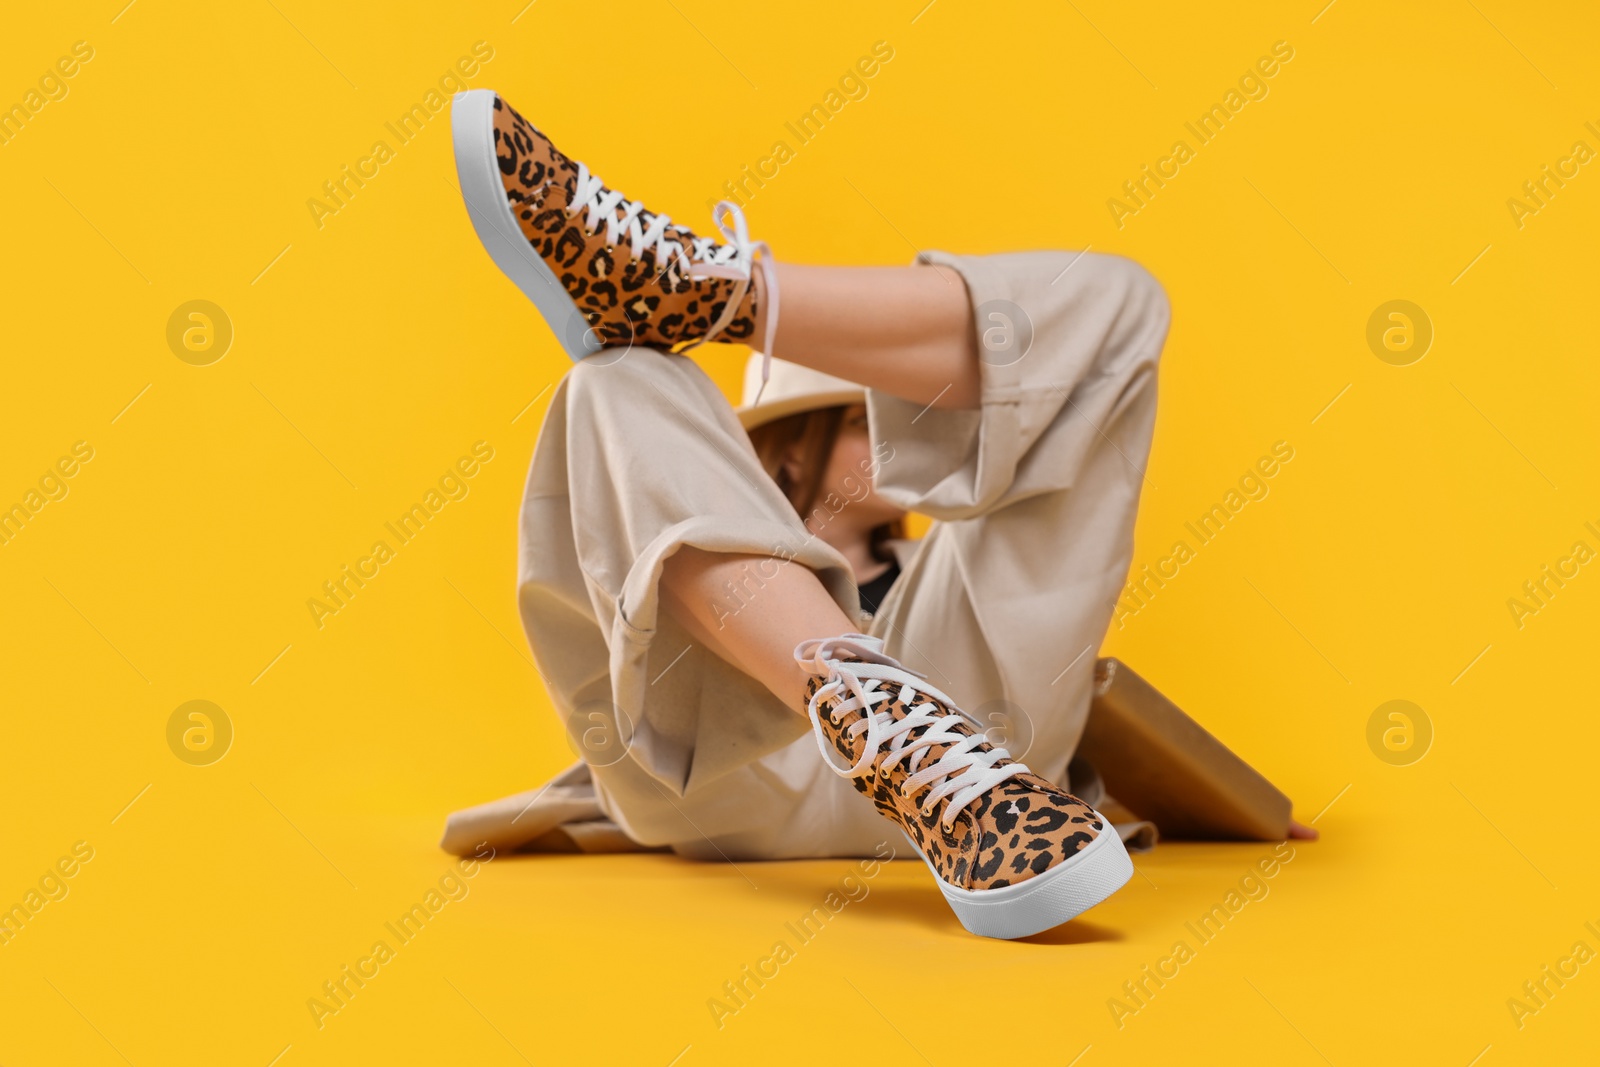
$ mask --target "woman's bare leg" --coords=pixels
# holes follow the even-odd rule
[[[773,355],[923,404],[947,408],[977,407],[980,395],[978,348],[968,291],[959,273],[944,267],[836,267],[780,263],[776,265],[781,302]],[[792,651],[801,641],[853,632],[860,625],[844,614],[812,570],[761,556],[732,556],[685,548],[666,561],[661,582],[664,609],[696,640],[761,683],[796,711],[802,706],[807,676],[793,660]],[[748,587],[753,566],[769,570],[776,563],[777,578],[762,580],[750,611],[729,612],[729,589]]]
[[[933,265],[902,267],[847,267],[794,264],[779,261],[776,265],[780,303],[773,355],[919,403],[944,408],[974,408],[980,399],[980,367],[969,294],[961,276],[950,268]],[[758,324],[756,337],[763,336],[765,322]]]
[[[666,561],[660,584],[663,606],[690,636],[744,673],[758,680],[798,713],[804,706],[807,675],[793,659],[793,649],[803,641],[853,632],[860,626],[845,615],[813,571],[799,564],[764,556],[716,554],[685,546]],[[758,587],[748,599],[734,599],[729,589],[749,590],[756,567],[761,567]],[[765,576],[776,566],[776,577]]]

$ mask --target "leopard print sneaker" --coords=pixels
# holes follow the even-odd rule
[[[608,187],[583,164],[568,157],[491,90],[472,90],[456,94],[451,108],[454,149],[462,193],[477,235],[495,263],[534,303],[575,361],[606,348],[646,345],[671,350],[716,339],[753,342],[764,300],[766,318],[762,352],[769,353],[776,326],[777,290],[769,248],[750,239],[740,207],[726,200],[718,204],[713,218],[726,243],[700,237]],[[757,265],[761,266],[761,287],[753,284]]]
[[[1000,938],[1026,937],[1063,923],[1110,896],[1133,876],[1132,864],[1118,835],[1094,809],[1030,771],[1002,748],[986,742],[974,723],[945,695],[883,653],[880,639],[853,634],[802,643],[795,651],[796,661],[810,673],[807,708],[823,759],[836,773],[848,778],[917,847],[961,923],[974,934]]]

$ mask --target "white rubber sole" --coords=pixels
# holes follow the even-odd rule
[[[959,921],[970,933],[1003,940],[1031,936],[1069,921],[1111,896],[1131,879],[1134,867],[1120,838],[1107,820],[1101,819],[1105,828],[1091,843],[1069,859],[1042,874],[1013,885],[987,890],[965,890],[945,882],[924,855],[925,862]]]
[[[602,349],[600,340],[546,263],[530,246],[508,204],[495,151],[493,118],[496,93],[485,88],[456,93],[452,101],[451,122],[455,160],[461,191],[475,231],[496,266],[533,302],[574,362]]]

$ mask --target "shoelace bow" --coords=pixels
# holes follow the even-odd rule
[[[875,762],[883,775],[902,762],[910,773],[899,790],[907,798],[927,784],[933,786],[919,805],[924,817],[946,796],[952,797],[940,822],[949,831],[959,813],[994,786],[1030,771],[1024,763],[993,766],[1010,755],[1002,746],[990,746],[987,751],[975,751],[987,743],[982,733],[959,734],[955,726],[963,722],[976,727],[951,699],[915,673],[892,663],[841,661],[829,653],[860,652],[864,649],[849,637],[804,643],[796,651],[796,660],[812,672],[829,678],[810,698],[807,709],[824,761],[841,777],[857,778],[873,773]],[[861,754],[852,766],[841,770],[822,734],[819,709],[825,701],[838,699],[827,715],[832,725],[843,726],[842,717],[858,711],[862,716],[845,729],[851,739],[866,737]],[[880,706],[898,701],[906,708],[906,715],[898,720]],[[922,766],[932,747],[950,745],[938,759]]]
[[[616,246],[625,235],[632,257],[641,261],[648,253],[663,273],[674,266],[690,278],[723,277],[735,279],[737,284],[721,315],[696,345],[709,342],[731,323],[750,285],[759,251],[767,305],[763,355],[762,384],[754,402],[758,402],[769,379],[778,308],[778,289],[772,252],[766,242],[751,241],[742,210],[729,200],[718,201],[713,210],[713,221],[727,243],[695,236],[663,214],[654,214],[647,229],[641,225],[640,217],[646,210],[640,202],[628,200],[617,190],[605,191],[604,183],[590,173],[585,163],[578,162],[577,190],[567,209],[569,216],[587,209],[586,228],[590,234],[596,233],[601,222],[605,223],[608,243]],[[684,246],[677,236],[688,237],[689,251]]]

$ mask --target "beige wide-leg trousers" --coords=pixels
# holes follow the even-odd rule
[[[493,836],[515,817],[524,832],[576,819],[592,804],[635,842],[712,860],[867,855],[896,833],[853,788],[823,765],[802,709],[785,706],[760,684],[695,643],[659,608],[658,583],[664,561],[681,547],[770,556],[721,605],[728,614],[785,610],[761,580],[782,565],[809,567],[851,619],[859,616],[856,586],[845,560],[809,532],[763,469],[726,399],[690,358],[639,349],[598,355],[572,368],[552,400],[530,471],[521,519],[520,609],[536,660],[583,762],[546,789],[455,816],[445,843]],[[976,257],[922,254],[954,284],[966,283],[983,349],[981,410],[937,411],[871,390],[867,401],[880,495],[935,520],[927,536],[905,549],[902,574],[867,631],[996,732],[1033,770],[1068,787],[1067,766],[1086,721],[1096,654],[1130,564],[1132,529],[1154,422],[1157,362],[1170,319],[1165,293],[1145,270],[1123,258],[1086,253],[1036,252]]]

